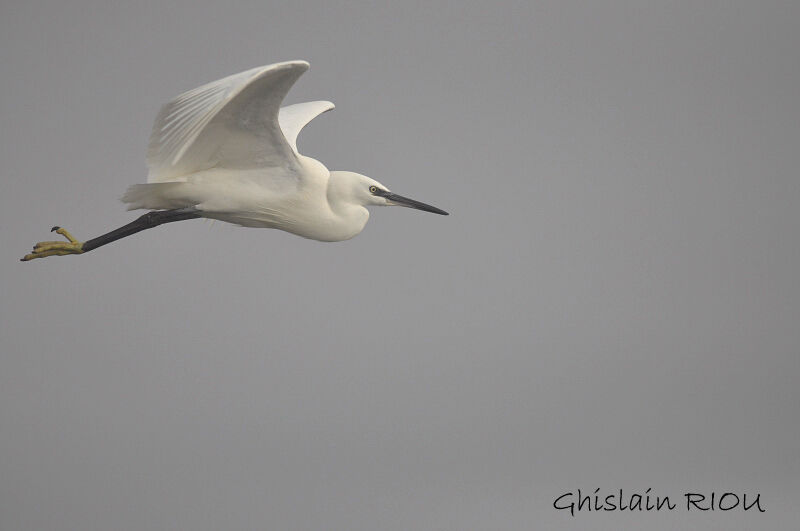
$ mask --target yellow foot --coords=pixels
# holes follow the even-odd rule
[[[47,241],[38,243],[33,247],[33,252],[24,256],[20,261],[29,261],[38,258],[42,258],[50,256],[62,256],[72,254],[79,254],[83,253],[83,243],[74,238],[67,230],[56,226],[51,229],[51,232],[55,232],[64,236],[69,241]]]

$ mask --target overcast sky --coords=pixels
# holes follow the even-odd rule
[[[403,2],[3,1],[0,10],[0,527],[3,531],[260,530],[789,529],[800,520],[800,281],[800,178],[800,5],[796,2]],[[251,67],[293,59],[312,63],[285,102],[328,99],[338,106],[303,130],[298,148],[333,169],[361,172],[406,195],[451,211],[449,218],[401,208],[374,208],[365,232],[348,242],[325,244],[274,231],[192,220],[153,229],[82,256],[17,262],[55,224],[86,240],[134,219],[118,199],[129,185],[146,180],[144,157],[152,121],[161,105],[184,90]],[[665,494],[680,503],[675,511],[577,513],[553,509],[555,498],[576,490]],[[765,511],[686,512],[683,492],[759,494]]]

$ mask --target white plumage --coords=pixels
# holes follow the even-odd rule
[[[122,199],[130,209],[173,209],[194,207],[205,217],[252,227],[276,228],[321,241],[337,241],[351,238],[361,232],[369,217],[366,205],[404,205],[439,213],[443,211],[390,193],[386,187],[368,177],[350,172],[330,172],[321,162],[298,153],[296,139],[302,128],[318,115],[335,108],[331,102],[318,101],[279,107],[293,83],[310,67],[305,61],[291,61],[256,68],[215,81],[181,94],[162,108],[156,119],[150,139],[147,159],[149,170],[148,183],[131,186]]]

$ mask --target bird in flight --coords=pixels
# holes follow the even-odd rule
[[[317,101],[279,107],[290,88],[309,67],[306,61],[289,61],[251,69],[207,84],[181,94],[162,108],[156,118],[148,147],[148,183],[132,185],[122,197],[129,210],[145,209],[150,211],[128,224],[82,243],[61,227],[51,229],[67,240],[38,242],[21,260],[85,253],[122,238],[165,223],[198,218],[210,218],[248,227],[276,228],[310,239],[330,242],[350,239],[361,232],[370,216],[366,206],[403,206],[443,215],[448,213],[430,205],[393,193],[384,185],[366,176],[346,171],[329,171],[321,162],[298,153],[296,140],[300,130],[315,117],[334,108],[331,102]]]

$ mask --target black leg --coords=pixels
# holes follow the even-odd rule
[[[82,251],[87,252],[117,240],[134,234],[141,231],[155,227],[162,224],[179,221],[198,218],[201,217],[200,212],[194,208],[184,208],[179,209],[156,211],[151,211],[141,216],[132,222],[110,232],[84,242],[82,246]]]

